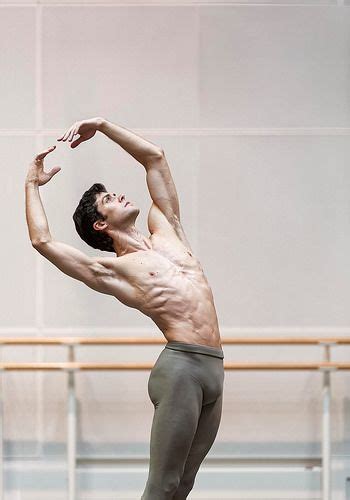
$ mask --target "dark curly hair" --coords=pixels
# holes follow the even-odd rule
[[[96,204],[96,194],[107,191],[104,185],[100,183],[95,183],[86,191],[84,193],[73,215],[73,219],[75,224],[76,229],[80,237],[91,247],[104,251],[115,252],[113,245],[113,239],[104,232],[95,230],[93,227],[93,223],[98,220],[105,220],[104,216],[98,212]]]

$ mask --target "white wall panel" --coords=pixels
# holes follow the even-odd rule
[[[40,422],[40,402],[38,398],[38,384],[41,374],[33,372],[5,372],[1,373],[1,395],[3,402],[3,422],[4,444],[4,456],[7,458],[18,459],[28,457],[34,457],[39,455],[40,437],[41,433]],[[29,346],[3,346],[1,349],[1,362],[33,362],[37,361],[37,348]]]
[[[6,8],[11,7],[16,7],[16,10],[20,8],[25,4],[25,7],[35,7],[38,2],[35,0],[2,0],[0,4],[0,7]]]
[[[350,10],[324,6],[319,8],[300,6],[226,6],[215,9],[211,7],[200,7],[200,50],[199,71],[200,93],[200,126],[207,127],[348,127],[350,123],[347,61],[349,57],[350,37]]]
[[[348,4],[348,0],[259,0],[231,0],[223,2],[222,0],[183,0],[176,2],[172,0],[88,0],[2,0],[0,6],[5,4],[13,6],[20,4],[59,6],[77,6],[79,7],[92,6],[100,8],[115,6],[142,6],[146,5],[151,7],[154,6],[191,6],[196,5],[203,6],[212,6],[216,8],[223,6],[241,4],[282,5],[313,5],[315,6],[330,5],[340,6]]]
[[[3,7],[0,11],[0,44],[1,48],[0,61],[0,91],[1,101],[0,128],[33,128],[35,124],[35,14],[35,8],[7,8]]]
[[[81,372],[76,374],[75,378],[79,417],[78,436],[78,453],[85,456],[91,453],[98,453],[106,455],[121,454],[143,453],[147,447],[153,408],[148,396],[147,387],[149,371],[125,371]],[[43,418],[44,434],[48,453],[56,455],[62,452],[62,444],[66,438],[66,418],[65,414],[67,378],[62,374],[45,374],[43,401],[44,414]],[[82,346],[75,349],[76,360],[82,362],[120,363],[147,362],[154,362],[164,346]],[[44,361],[67,361],[65,348],[45,348]]]
[[[81,454],[85,456],[90,453],[106,456],[124,455],[147,455],[153,413],[154,409],[147,393],[149,371],[137,372],[119,372],[81,375],[79,379],[80,415],[79,449]],[[101,383],[106,388],[100,391]]]
[[[1,327],[7,327],[21,326],[26,327],[35,325],[35,288],[36,284],[35,265],[36,253],[31,244],[27,227],[25,215],[25,180],[30,163],[34,155],[33,139],[24,137],[0,137],[1,165],[1,177],[2,193],[0,199],[0,208],[2,215],[2,223],[0,253],[2,265],[0,292],[1,296]]]
[[[197,127],[198,110],[197,87],[197,44],[196,11],[194,7],[137,7],[45,8],[43,12],[43,83],[44,125],[52,128],[63,127],[68,122],[98,115],[134,127]]]
[[[213,287],[221,326],[282,326],[290,325],[311,326],[346,326],[349,321],[348,297],[350,292],[349,239],[349,195],[350,179],[348,166],[350,153],[348,137],[292,137],[208,137],[201,139],[201,165],[199,181],[199,249],[201,261]]]
[[[40,434],[41,430],[38,425],[39,408],[37,396],[37,379],[38,375],[34,372],[24,373],[17,373],[6,373],[3,384],[3,396],[4,402],[3,407],[4,453],[5,457],[17,458],[32,457],[38,455],[38,447],[40,443]],[[11,361],[19,361],[14,353],[11,357]],[[28,353],[25,360],[28,361]]]

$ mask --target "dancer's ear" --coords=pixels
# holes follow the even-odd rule
[[[108,225],[107,224],[105,221],[99,220],[94,222],[93,227],[94,229],[100,231],[106,229]]]

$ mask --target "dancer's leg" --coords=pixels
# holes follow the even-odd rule
[[[201,385],[195,378],[191,376],[189,359],[187,353],[177,352],[169,352],[165,349],[161,354],[152,370],[149,381],[149,394],[154,406],[154,413],[151,432],[150,449],[150,460],[148,480],[144,491],[141,500],[171,500],[176,492],[183,474],[185,465],[197,428],[202,408],[203,393]]]
[[[177,490],[172,500],[185,500],[192,489],[194,484],[196,475],[200,466],[215,440],[219,427],[222,411],[222,394],[217,400],[204,406],[203,406],[199,421],[197,430],[185,465],[184,472]]]

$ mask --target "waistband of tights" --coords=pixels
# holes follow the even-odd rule
[[[175,350],[203,354],[219,358],[224,359],[223,351],[221,347],[217,347],[198,344],[193,344],[177,341],[168,341],[164,348]]]

